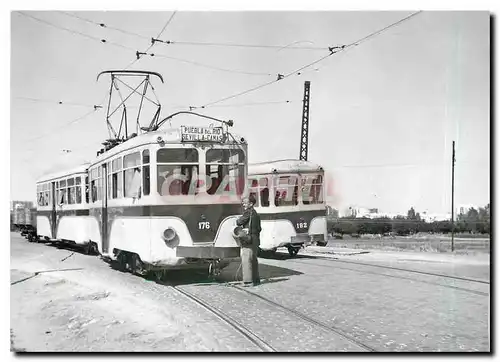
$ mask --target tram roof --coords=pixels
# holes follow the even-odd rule
[[[309,172],[322,171],[323,169],[321,165],[312,162],[294,159],[287,159],[283,160],[268,161],[257,163],[252,163],[248,165],[248,174],[251,175],[277,173]]]
[[[89,163],[85,163],[76,167],[69,168],[58,171],[56,171],[45,174],[38,178],[36,182],[39,183],[61,178],[72,175],[80,173],[86,173],[88,168],[90,164]]]
[[[192,142],[181,142],[180,126],[174,128],[160,129],[162,130],[148,132],[129,139],[98,156],[90,164],[92,165],[114,156],[122,152],[133,149],[140,146],[150,144],[154,144],[158,143],[158,137],[161,137],[165,144],[192,144]],[[228,133],[233,137],[226,143],[221,143],[221,145],[229,145],[234,144],[234,140],[236,140],[238,144],[246,144],[247,141],[241,136],[231,132]]]

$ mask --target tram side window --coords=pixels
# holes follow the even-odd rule
[[[123,160],[124,176],[125,183],[124,196],[127,197],[140,198],[141,188],[141,174],[140,169],[141,157],[140,152],[134,152],[134,153],[124,156]]]
[[[270,205],[269,194],[269,190],[268,179],[266,178],[261,178],[259,181],[260,199],[262,208],[263,207],[269,207]]]
[[[99,201],[103,200],[103,180],[102,176],[98,178],[97,183],[97,200]]]
[[[44,189],[44,185],[42,184],[43,185],[38,185],[37,190],[38,188],[38,198],[37,196],[38,201],[38,205],[41,206],[45,206],[45,200]]]
[[[76,183],[75,190],[76,198],[75,200],[77,204],[81,204],[82,202],[82,198],[81,191],[82,193],[81,184],[81,176],[79,176],[75,178],[75,185]]]
[[[89,202],[89,181],[88,176],[86,176],[85,181],[85,198],[87,205]]]
[[[303,204],[319,204],[323,202],[322,192],[323,186],[323,179],[322,175],[315,176],[307,176],[302,179],[302,200]]]
[[[91,198],[92,202],[96,202],[97,200],[97,191],[96,180],[92,180],[90,184],[91,192]]]
[[[48,206],[49,204],[49,192],[48,190],[49,184],[41,184],[43,185],[38,185],[37,189],[38,189],[37,195],[38,205],[41,206]]]
[[[150,165],[149,167],[150,159],[149,150],[143,150],[142,155],[143,153],[143,160],[142,158],[143,168],[143,195],[149,195],[150,193]]]
[[[97,172],[97,168],[92,168],[90,176],[91,176],[90,183],[90,198],[92,203],[97,201],[97,196],[98,198],[97,191],[97,179],[98,175]]]
[[[60,205],[64,204],[66,199],[65,195],[66,191],[66,182],[65,180],[61,180],[58,184],[58,194],[57,203]]]
[[[198,160],[199,160],[198,150],[193,148],[162,148],[157,151],[157,192],[163,196],[171,196],[188,195],[193,184],[193,180],[198,178],[199,170]]]
[[[42,206],[42,202],[43,200],[42,195],[40,189],[41,191],[41,189],[40,185],[37,185],[37,202],[38,206]]]
[[[108,169],[107,175],[108,173],[107,179],[108,177],[107,186],[107,198],[110,199],[112,198],[113,191],[112,176],[111,162],[108,162],[107,165],[107,171]]]
[[[250,179],[249,182],[249,191],[248,195],[250,196],[254,196],[256,200],[256,206],[259,206],[259,195],[258,180],[256,179]]]
[[[68,189],[67,187],[68,199],[68,204],[74,204],[75,202],[75,193],[74,182],[74,178],[69,178],[68,180],[67,178],[67,183]]]
[[[298,178],[293,176],[283,176],[279,178],[279,182],[275,190],[275,206],[294,206],[298,204]]]
[[[103,200],[103,190],[104,192],[103,185],[103,177],[105,177],[103,170],[104,171],[103,165],[99,165],[97,168],[98,172],[97,187],[97,199],[98,201]]]
[[[123,197],[123,175],[122,171],[123,167],[123,162],[122,157],[118,157],[120,158],[114,159],[111,163],[111,181],[108,186],[112,191],[111,198],[115,199]]]
[[[48,191],[47,194],[46,206],[52,205],[52,184],[50,183],[48,183],[47,186]]]
[[[218,194],[224,192],[234,192],[238,195],[242,195],[244,191],[245,181],[246,177],[245,172],[245,154],[243,150],[234,148],[229,149],[211,149],[206,152],[206,163],[207,193],[211,195]],[[222,183],[224,187],[220,187]]]
[[[43,184],[42,187],[42,206],[47,206],[48,197],[47,192],[48,188],[47,187],[48,184]]]

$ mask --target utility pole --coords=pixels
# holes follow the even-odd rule
[[[453,253],[454,249],[454,232],[455,228],[454,221],[454,180],[455,158],[455,141],[453,141],[452,144],[452,195],[451,208],[452,206],[451,215],[451,222],[452,226],[451,237],[451,250]]]
[[[310,87],[310,81],[305,81],[304,86],[303,110],[302,119],[300,149],[299,160],[307,161],[308,151],[308,137],[309,115],[309,109]]]

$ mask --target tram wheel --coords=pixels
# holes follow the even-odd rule
[[[137,254],[132,254],[130,258],[130,265],[131,271],[133,274],[137,274],[142,275],[143,273],[143,266],[142,262]]]
[[[94,242],[90,241],[87,246],[85,250],[86,254],[89,255],[98,255],[100,254],[98,248],[97,244]]]
[[[120,252],[117,256],[118,269],[122,272],[126,272],[127,270],[127,257],[125,253],[124,252]]]
[[[292,257],[297,255],[300,248],[290,247],[292,246],[288,247],[288,251],[290,256],[292,256]]]
[[[166,278],[166,271],[164,270],[155,270],[154,272],[153,270],[154,279],[159,282],[161,282],[165,280]]]
[[[208,274],[210,278],[214,278],[220,275],[221,273],[220,263],[219,260],[213,260],[209,265],[209,267]]]

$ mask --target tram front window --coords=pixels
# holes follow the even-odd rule
[[[307,176],[302,179],[302,201],[304,205],[311,204],[319,204],[323,203],[323,175],[315,175],[313,176]]]
[[[163,196],[174,196],[194,194],[196,193],[195,183],[191,181],[198,179],[199,170],[198,159],[198,153],[197,149],[191,148],[164,148],[157,151],[157,183],[158,193]]]
[[[205,171],[206,179],[206,190],[209,195],[214,195],[226,193],[242,195],[245,187],[245,152],[241,149],[232,148],[228,149],[211,149],[206,151],[206,167]]]
[[[294,206],[298,204],[298,178],[295,176],[283,176],[279,178],[278,184],[275,191],[275,206]]]
[[[158,193],[163,196],[174,196],[194,194],[195,193],[193,180],[198,179],[198,175],[199,165],[186,165],[188,166],[180,165],[158,165]]]

